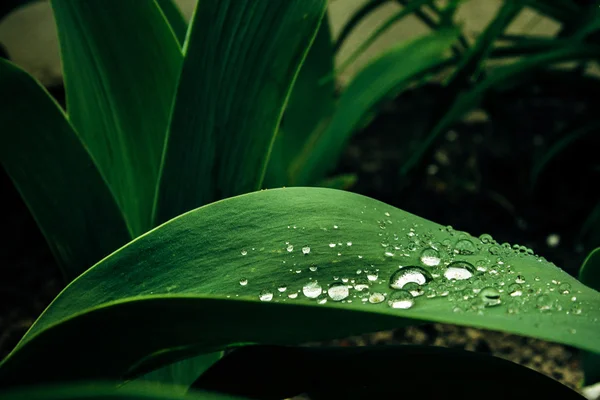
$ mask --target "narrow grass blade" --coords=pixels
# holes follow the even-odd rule
[[[406,17],[411,15],[425,4],[429,4],[434,0],[417,0],[409,3],[398,12],[392,15],[374,30],[348,57],[339,67],[337,73],[339,75],[341,74],[359,57],[383,34],[397,23]]]
[[[354,12],[350,18],[345,24],[341,30],[334,44],[333,49],[334,53],[337,53],[340,49],[345,41],[359,23],[363,21],[368,15],[377,10],[381,5],[385,4],[388,0],[369,0]]]
[[[69,118],[96,162],[100,171],[110,186],[124,214],[131,233],[135,237],[151,228],[151,214],[158,174],[173,97],[181,65],[182,54],[172,31],[154,0],[125,0],[119,1],[89,0],[83,1],[51,0],[59,35]]]
[[[98,171],[94,162],[70,125],[61,109],[35,80],[25,72],[7,61],[0,60],[0,127],[0,161],[20,193],[45,237],[66,278],[71,280],[101,259],[130,240],[123,217],[108,187]]]
[[[375,399],[420,398],[426,393],[426,398],[459,398],[463,400],[480,400],[484,392],[486,399],[526,399],[537,398],[584,399],[577,392],[538,372],[512,362],[484,354],[461,350],[430,346],[405,345],[397,346],[341,347],[316,347],[248,346],[235,350],[207,371],[193,386],[200,389],[264,399],[280,399],[305,394],[311,399]]]
[[[600,122],[592,122],[566,133],[547,150],[540,159],[535,162],[531,171],[531,183],[532,187],[535,187],[540,175],[545,170],[546,166],[562,152],[579,140],[591,134],[596,134],[600,133]]]
[[[439,31],[441,32],[405,43],[383,54],[364,68],[349,85],[338,102],[336,111],[327,127],[313,132],[291,167],[290,174],[293,185],[304,185],[324,178],[329,169],[334,166],[347,141],[355,131],[363,118],[372,108],[393,91],[400,91],[417,75],[441,62],[445,57],[445,53],[456,39],[456,31]]]
[[[165,17],[177,39],[181,47],[183,46],[186,37],[187,29],[187,23],[184,18],[177,4],[172,0],[156,0],[157,3]]]
[[[193,391],[186,394],[180,394],[170,388],[159,387],[155,387],[151,385],[138,384],[121,388],[116,387],[121,382],[87,382],[83,383],[65,383],[58,385],[53,385],[23,388],[0,392],[0,397],[4,400],[105,400],[109,399],[114,400],[237,400],[241,400],[244,398],[230,396],[225,394],[197,391]]]
[[[262,184],[271,149],[284,107],[296,76],[314,38],[326,8],[325,0],[293,0],[281,2],[266,0],[203,0],[198,5],[188,39],[186,55],[164,155],[155,211],[155,222],[162,222],[191,209],[216,200],[259,189]]]
[[[447,84],[450,90],[458,95],[459,91],[470,83],[476,80],[482,67],[483,62],[488,56],[492,49],[494,42],[498,37],[522,10],[523,5],[514,0],[506,0],[500,8],[492,21],[481,34],[473,46],[468,51],[461,60],[454,72],[448,79]]]
[[[175,352],[181,357],[216,351],[237,343],[290,344],[353,335],[426,321],[450,323],[503,331],[559,342],[591,351],[600,351],[600,343],[597,339],[600,293],[586,286],[552,264],[521,247],[500,246],[487,235],[479,239],[410,214],[369,198],[343,191],[318,188],[291,188],[261,191],[220,201],[177,217],[118,250],[71,283],[46,310],[15,349],[0,365],[0,385],[48,382],[58,379],[121,379],[134,366],[143,371],[143,361],[153,354]],[[577,293],[575,301],[563,291]]]
[[[271,188],[289,185],[289,179],[288,172],[291,161],[296,157],[311,133],[328,121],[335,108],[335,84],[334,80],[324,78],[332,75],[334,63],[331,40],[330,26],[326,15],[323,19],[316,36],[297,77],[288,102],[273,147],[265,181],[265,186]]]
[[[579,275],[580,281],[592,288],[600,291],[600,248],[597,248],[588,255],[581,268]],[[582,357],[585,385],[591,385],[600,382],[600,352],[590,353],[592,352],[584,352]]]
[[[532,56],[507,66],[497,68],[471,90],[460,95],[416,150],[402,166],[399,172],[403,175],[408,174],[421,160],[426,151],[431,147],[439,135],[446,131],[451,125],[457,121],[468,111],[477,106],[487,91],[516,79],[521,79],[536,70],[548,67],[560,62],[596,59],[600,54],[600,48],[592,45],[573,44],[568,46]]]

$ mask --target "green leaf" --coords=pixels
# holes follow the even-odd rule
[[[137,236],[151,228],[151,215],[160,164],[174,92],[181,66],[182,54],[172,31],[154,0],[125,0],[121,1],[89,0],[83,1],[51,0],[59,35],[69,119],[87,147],[113,192],[123,212],[132,236]]]
[[[98,382],[89,382],[84,383],[77,383],[21,388],[3,392],[0,392],[0,397],[5,400],[125,400],[233,400],[243,398],[230,396],[224,394],[196,391],[185,394],[174,393],[172,388],[164,387],[157,387],[145,384],[138,384],[120,388],[116,387],[118,383]]]
[[[383,34],[395,24],[405,18],[412,15],[415,11],[419,9],[425,4],[430,4],[433,0],[417,0],[409,3],[399,11],[397,13],[393,14],[373,31],[350,55],[339,67],[337,73],[339,75],[344,71],[359,57]]]
[[[297,77],[284,113],[271,154],[265,180],[265,187],[279,187],[289,185],[288,171],[290,162],[296,157],[311,133],[323,126],[333,113],[335,105],[335,93],[334,80],[324,78],[332,75],[334,63],[329,22],[326,14],[323,19],[316,36]]]
[[[160,223],[189,210],[216,200],[260,189],[281,115],[297,74],[314,38],[326,8],[326,0],[294,0],[279,2],[268,0],[241,1],[237,0],[203,0],[198,5],[188,38],[186,55],[164,155],[155,211],[155,221]]]
[[[581,282],[596,290],[600,291],[600,248],[597,248],[588,255],[581,268],[579,274],[579,278]],[[596,351],[595,353],[591,352],[583,352],[582,359],[584,374],[584,379],[586,386],[600,382],[600,352]]]
[[[172,0],[156,0],[157,4],[164,15],[177,39],[180,45],[183,46],[186,37],[187,29],[187,23],[184,18],[179,8],[176,3]]]
[[[203,354],[190,358],[184,359],[152,371],[141,376],[135,380],[126,383],[126,385],[138,384],[142,382],[149,382],[161,384],[169,388],[171,392],[185,393],[194,382],[210,367],[222,357],[222,352],[217,352],[213,353]]]
[[[549,149],[545,152],[541,158],[535,161],[531,171],[531,183],[534,188],[541,174],[549,163],[553,160],[561,153],[579,140],[590,134],[594,134],[600,132],[600,122],[595,121],[595,122],[588,123],[564,134],[561,138],[551,145]]]
[[[554,341],[592,351],[600,351],[596,318],[600,318],[600,293],[581,284],[565,272],[518,246],[518,251],[498,245],[485,235],[481,240],[431,222],[372,199],[343,191],[318,188],[290,188],[262,191],[220,201],[182,215],[144,235],[109,256],[70,284],[50,305],[11,354],[0,364],[0,381],[3,385],[71,379],[119,379],[145,369],[142,361],[155,354],[176,351],[179,358],[211,352],[239,343],[293,344],[388,329],[422,321],[443,322],[504,331]],[[432,277],[409,309],[391,308],[387,302],[408,292],[389,289],[390,277],[399,271],[399,265],[424,268],[403,270],[416,279]],[[340,302],[328,297],[327,293],[339,300],[344,294],[344,282],[350,286],[348,301]],[[465,278],[472,274],[471,279],[448,281],[445,276]],[[473,265],[457,264],[447,269],[446,262],[467,262]],[[576,294],[576,302],[563,292],[568,290]],[[407,307],[409,299],[392,305]]]
[[[393,91],[399,91],[408,85],[412,78],[424,70],[434,66],[444,59],[444,54],[456,39],[456,31],[441,31],[435,34],[404,43],[383,54],[364,68],[348,86],[339,101],[336,112],[328,126],[313,133],[300,153],[291,166],[292,185],[304,185],[323,178],[336,161],[343,150],[347,141],[356,130],[362,119],[374,106]]]
[[[499,35],[503,33],[506,28],[522,10],[523,5],[514,0],[505,0],[504,4],[500,8],[492,21],[477,39],[476,43],[472,46],[461,60],[452,74],[448,79],[448,85],[450,90],[457,91],[472,81],[476,80],[483,66],[483,62],[488,56],[491,51],[493,43]]]
[[[235,350],[207,371],[193,386],[200,389],[245,396],[257,399],[280,399],[306,393],[310,399],[379,399],[424,398],[431,399],[458,398],[462,400],[499,399],[521,399],[542,398],[579,399],[584,398],[569,388],[533,370],[506,360],[479,353],[439,347],[406,345],[400,346],[344,347],[326,347],[314,348],[271,346],[248,346]]]
[[[0,59],[0,124],[2,128],[0,136],[0,161],[18,190],[45,237],[66,278],[70,280],[131,239],[120,211],[108,187],[97,170],[96,166],[67,120],[63,112],[41,85],[25,72],[9,62]]]
[[[421,160],[426,151],[430,148],[440,134],[444,133],[451,125],[459,120],[464,114],[478,105],[487,91],[507,84],[514,80],[521,79],[539,69],[544,68],[560,62],[596,59],[600,54],[600,48],[592,45],[572,44],[562,48],[556,49],[529,57],[523,59],[510,65],[500,67],[493,71],[470,91],[462,93],[456,100],[419,146],[402,166],[400,172],[403,176],[408,174]]]

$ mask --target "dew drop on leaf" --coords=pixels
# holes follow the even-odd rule
[[[522,284],[526,282],[525,277],[522,275],[518,275],[515,279],[515,283],[520,284]]]
[[[305,296],[309,298],[317,298],[322,292],[322,288],[316,281],[312,281],[303,286],[302,291]]]
[[[242,257],[243,256],[247,255],[247,250],[242,250],[241,253]]]
[[[413,266],[410,266],[401,268],[397,271],[391,276],[389,284],[392,289],[402,289],[407,283],[412,282],[416,283],[419,285],[423,285],[428,282],[431,278],[428,272],[422,268]]]
[[[331,243],[330,242],[329,247],[332,248],[336,247],[336,244],[335,243]]]
[[[316,272],[318,270],[318,266],[316,264],[312,264],[309,266],[309,270],[312,272]]]
[[[294,250],[294,246],[292,244],[288,244],[286,249],[287,249],[288,252],[292,252]]]
[[[552,309],[553,303],[551,297],[547,295],[543,294],[537,297],[536,301],[536,305],[539,309],[543,311],[547,311]]]
[[[404,290],[399,290],[394,292],[390,295],[388,300],[388,304],[391,308],[400,309],[407,309],[411,308],[414,304],[413,295],[408,292]]]
[[[367,273],[367,279],[372,282],[376,281],[378,278],[378,274],[379,273],[370,271],[368,272]]]
[[[307,254],[309,254],[311,250],[309,246],[306,246],[302,247],[302,253],[306,255]]]
[[[248,283],[248,279],[244,278],[242,278],[241,280],[240,278],[239,284],[242,286],[246,286]]]
[[[497,289],[490,287],[486,287],[481,290],[479,294],[479,298],[481,302],[484,307],[492,307],[501,304],[500,293]]]
[[[571,285],[570,284],[565,282],[559,285],[559,289],[560,293],[565,294],[569,294],[571,289]]]
[[[521,285],[517,283],[513,283],[507,287],[507,290],[510,296],[514,297],[518,297],[522,295],[523,294]]]
[[[287,286],[283,285],[281,285],[276,289],[281,293],[282,293],[286,291],[287,290]]]
[[[273,294],[271,291],[267,290],[264,290],[260,292],[259,297],[260,301],[267,302],[271,301],[273,298]]]
[[[471,240],[467,239],[460,239],[455,245],[454,249],[454,253],[462,255],[468,255],[475,254],[477,250],[476,246],[475,246]]]
[[[385,299],[385,294],[383,293],[375,292],[370,295],[368,299],[369,303],[373,304],[377,304],[383,302]]]
[[[330,284],[332,285],[329,287],[327,292],[332,301],[341,301],[345,299],[349,296],[349,289],[347,285],[339,282],[335,282],[337,283]]]
[[[362,290],[367,290],[370,288],[369,281],[367,278],[361,277],[359,278],[357,278],[354,282],[354,289],[360,292],[364,291]]]
[[[489,234],[485,234],[485,233],[479,236],[480,241],[484,244],[488,244],[493,242],[493,237]]]
[[[452,279],[457,280],[463,280],[470,279],[473,275],[474,271],[474,267],[470,263],[463,261],[455,261],[448,265],[444,273],[444,277],[450,280]]]
[[[423,295],[424,291],[422,287],[417,283],[413,282],[408,282],[408,283],[404,285],[403,290],[404,290],[410,293],[413,297],[417,297]]]
[[[430,248],[426,248],[421,252],[420,259],[421,263],[427,266],[436,266],[440,264],[441,260],[439,254],[439,252],[433,248],[429,247]]]
[[[293,292],[288,294],[288,298],[292,299],[296,299],[298,296],[298,292]]]

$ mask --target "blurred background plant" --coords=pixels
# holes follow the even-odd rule
[[[316,185],[343,188],[369,196],[434,221],[455,226],[472,233],[493,232],[496,240],[523,243],[575,275],[586,254],[600,244],[600,198],[594,184],[600,177],[600,166],[597,155],[600,121],[595,111],[600,93],[598,61],[600,57],[600,2],[593,0],[533,0],[471,1],[377,0],[365,1],[331,0],[327,23],[323,24],[297,80],[282,121],[266,175],[265,187]],[[28,1],[11,0],[0,5],[0,18],[9,15],[0,26],[0,52],[36,75],[64,107],[65,101],[57,53],[52,62],[40,62],[41,56],[14,38],[25,37],[23,18],[29,7],[36,10],[33,25],[45,46],[55,40],[52,31],[43,29],[44,2],[24,6]],[[61,286],[42,239],[38,248],[22,269],[23,246],[18,236],[5,244],[6,264],[14,264],[26,292],[39,291],[39,286],[53,281],[46,296],[29,306],[29,318],[38,314]],[[8,224],[18,226],[24,236],[38,231],[6,176],[2,176],[2,185],[13,205]],[[446,29],[456,24],[463,34],[443,60],[422,53],[426,45],[436,46],[429,33]],[[179,2],[184,15],[189,18],[195,1]],[[17,339],[28,324],[21,314],[20,326],[7,342]],[[38,264],[51,265],[45,270],[39,270]],[[17,280],[7,277],[6,281],[13,285]],[[29,33],[29,44],[37,39]],[[33,279],[26,271],[36,270]]]

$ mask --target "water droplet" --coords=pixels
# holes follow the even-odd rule
[[[392,293],[389,298],[388,303],[389,306],[396,309],[407,309],[411,308],[414,304],[413,296],[408,292],[403,290],[399,290]]]
[[[391,277],[389,285],[393,289],[402,289],[407,283],[412,282],[423,285],[432,279],[428,272],[420,267],[416,267],[411,266],[407,267],[404,267],[395,272]]]
[[[545,311],[551,310],[553,306],[553,302],[550,296],[546,295],[541,295],[537,297],[536,301],[536,305],[540,310]]]
[[[336,244],[335,243],[331,243],[330,242],[329,247],[332,248],[336,247]]]
[[[286,291],[287,289],[288,288],[284,285],[280,285],[277,289],[278,291],[282,293]]]
[[[240,278],[239,284],[242,286],[246,286],[248,283],[248,279],[244,278],[242,278],[241,280]]]
[[[389,251],[387,251],[383,254],[387,257],[393,257],[394,255],[395,254]]]
[[[364,290],[368,290],[370,287],[368,279],[367,279],[363,277],[359,277],[361,278],[357,278],[354,282],[354,287],[357,291],[361,292]]]
[[[309,266],[309,270],[312,272],[316,272],[318,270],[318,266],[314,264],[313,264]]]
[[[570,309],[570,313],[574,314],[575,315],[580,315],[582,312],[582,308],[580,304],[578,303],[573,303]]]
[[[565,294],[569,294],[571,289],[571,285],[570,284],[565,282],[559,285],[559,289],[560,293]]]
[[[389,212],[385,212],[384,215],[388,217],[390,217],[390,213]]]
[[[349,289],[347,285],[339,282],[335,283],[333,283],[328,289],[328,294],[330,298],[334,301],[340,301],[346,299],[349,295]]]
[[[345,244],[348,246],[352,246],[352,242],[350,241],[349,241]]]
[[[292,299],[296,299],[298,296],[298,292],[293,292],[288,294],[288,298]]]
[[[302,253],[306,255],[307,254],[309,254],[311,250],[309,246],[304,246],[302,249]]]
[[[339,228],[338,225],[333,225],[333,229],[338,229]]]
[[[476,254],[474,253],[478,250],[477,249],[471,240],[467,239],[460,239],[456,244],[454,248],[454,252],[457,254],[466,255]]]
[[[522,275],[518,275],[515,280],[515,283],[520,284],[522,284],[526,282],[525,277]]]
[[[441,260],[439,256],[439,252],[433,248],[429,247],[431,248],[425,248],[421,253],[420,260],[424,265],[429,266],[436,266],[440,264]]]
[[[273,298],[273,294],[271,291],[267,290],[264,290],[260,292],[259,297],[260,301],[267,302],[271,301]]]
[[[404,285],[403,290],[407,291],[414,297],[423,296],[424,292],[423,288],[417,283],[413,282],[409,282]]]
[[[367,277],[369,281],[373,282],[377,280],[378,278],[378,273],[376,272],[367,272]]]
[[[447,279],[462,280],[470,279],[473,275],[474,270],[473,266],[469,263],[464,261],[455,261],[448,265],[445,271],[444,270],[444,275]]]
[[[243,256],[247,255],[247,250],[242,250],[241,253],[242,257]]]
[[[319,296],[322,292],[322,288],[316,281],[312,281],[303,286],[302,291],[305,296],[309,298],[315,298]]]
[[[496,245],[493,245],[488,248],[489,253],[493,255],[497,255],[501,253],[502,251],[500,246]]]
[[[484,307],[492,307],[501,304],[500,296],[500,292],[496,289],[491,287],[487,287],[482,289],[479,294],[479,298],[481,302]]]
[[[513,283],[507,287],[507,290],[510,296],[514,297],[518,297],[522,295],[522,289],[521,285],[517,283]]]
[[[493,241],[493,237],[489,234],[485,234],[485,233],[481,235],[480,234],[479,239],[480,239],[482,243],[486,244],[494,242]]]
[[[385,299],[385,294],[376,292],[370,295],[368,301],[372,304],[377,304],[383,302]]]
[[[327,297],[322,297],[318,299],[317,302],[319,304],[323,304],[327,303]]]
[[[292,252],[294,248],[295,247],[291,244],[288,244],[286,249],[287,249],[288,252]]]

